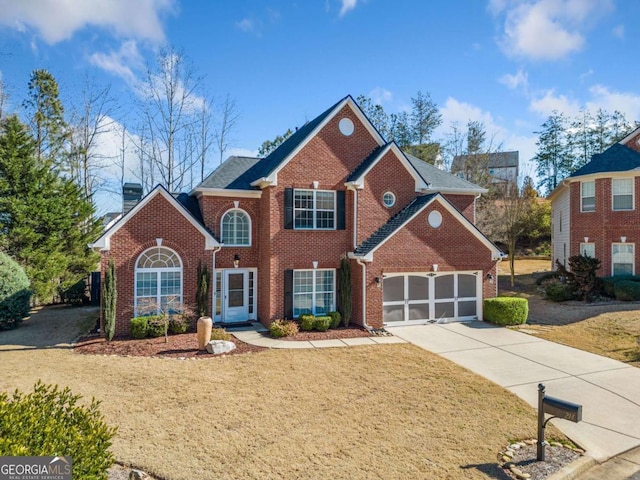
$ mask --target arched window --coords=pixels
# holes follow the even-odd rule
[[[152,247],[141,254],[136,264],[135,273],[135,316],[153,315],[163,313],[174,313],[182,310],[182,277],[183,271],[181,259],[174,251],[164,247]]]
[[[251,246],[251,223],[249,215],[245,211],[238,209],[233,209],[225,213],[222,218],[221,225],[221,237],[222,243],[226,246]]]

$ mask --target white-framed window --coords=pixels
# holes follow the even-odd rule
[[[595,243],[589,242],[585,243],[580,243],[580,254],[584,256],[587,256],[592,258],[596,258],[595,255]]]
[[[336,191],[294,189],[294,229],[319,229],[330,230],[336,228]]]
[[[141,254],[136,262],[135,273],[135,316],[153,315],[163,313],[174,313],[182,310],[182,281],[183,269],[181,260],[177,253],[165,247],[152,247]]]
[[[612,179],[612,210],[634,210],[634,178],[626,178],[624,179]]]
[[[224,246],[251,246],[251,221],[249,216],[244,210],[238,209],[233,209],[226,212],[223,216],[221,222],[221,240]]]
[[[296,318],[303,314],[324,315],[331,311],[335,311],[335,270],[331,269],[315,269],[311,270],[293,270],[293,316]]]
[[[612,275],[633,275],[634,273],[635,253],[634,255],[635,245],[631,243],[612,243]]]
[[[586,181],[581,183],[581,212],[588,212],[595,211],[595,181]]]
[[[383,194],[382,200],[385,207],[390,208],[394,206],[396,202],[396,198],[393,192],[388,191]]]

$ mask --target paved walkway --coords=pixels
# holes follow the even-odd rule
[[[506,388],[537,408],[537,385],[544,382],[547,395],[557,397],[583,405],[583,421],[576,424],[568,421],[556,419],[551,421],[574,441],[587,450],[587,454],[601,462],[640,445],[640,369],[600,356],[537,338],[533,336],[480,322],[472,322],[389,328],[390,333],[444,357]]]
[[[268,334],[268,329],[259,323],[254,323],[252,326],[239,328],[228,328],[227,331],[243,342],[258,346],[270,348],[292,349],[301,348],[319,348],[342,347],[365,345],[400,343],[406,343],[405,340],[396,336],[379,336],[336,339],[305,341],[296,341],[277,339],[271,338]]]

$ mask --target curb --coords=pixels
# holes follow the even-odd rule
[[[592,456],[584,455],[565,466],[547,478],[547,480],[571,480],[580,478],[584,472],[599,464]]]

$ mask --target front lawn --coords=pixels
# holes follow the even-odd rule
[[[0,332],[0,355],[3,367],[0,390],[30,390],[37,379],[70,387],[74,393],[100,399],[107,422],[118,427],[113,447],[116,458],[167,479],[220,478],[343,478],[354,479],[385,478],[484,479],[506,478],[497,465],[497,454],[510,440],[535,437],[536,412],[516,396],[450,362],[411,345],[384,345],[312,350],[271,350],[204,361],[76,354],[65,348],[22,349],[3,345]],[[560,436],[552,426],[547,436]]]

